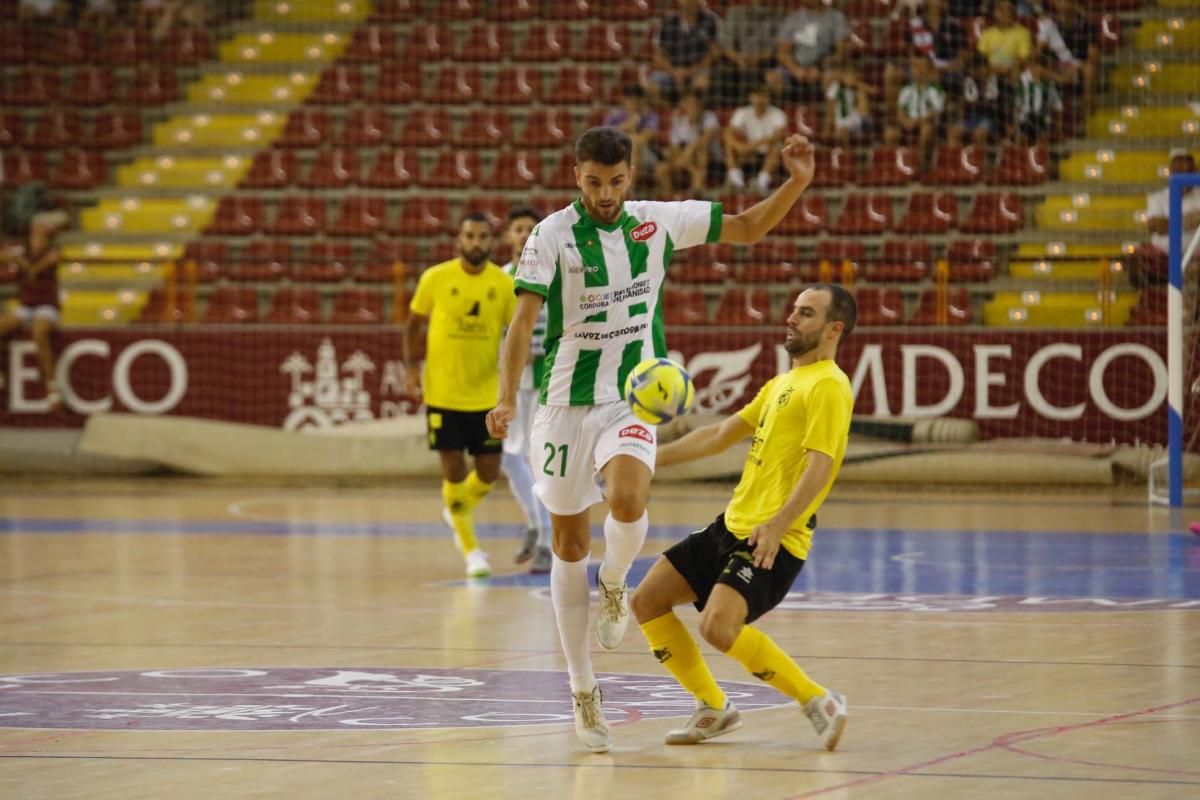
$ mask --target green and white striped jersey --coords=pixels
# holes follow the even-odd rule
[[[545,354],[545,336],[547,316],[547,306],[543,304],[533,328],[530,344],[530,360],[523,371],[518,388],[523,391],[531,390],[540,388],[544,372]],[[504,271],[515,279],[516,273],[516,260],[501,267]]]
[[[579,201],[547,217],[534,228],[517,265],[516,291],[531,291],[546,299],[545,372],[541,386],[540,404],[554,406],[586,406],[621,400],[625,378],[639,360],[667,354],[662,318],[661,293],[667,265],[675,251],[720,240],[723,205],[704,201],[665,202],[627,201],[619,218],[609,226],[593,220]]]

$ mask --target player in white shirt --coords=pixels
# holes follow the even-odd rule
[[[606,650],[618,647],[630,615],[625,578],[643,543],[648,527],[646,508],[655,461],[656,431],[634,417],[621,396],[625,376],[643,358],[666,355],[661,303],[662,283],[673,252],[708,242],[753,244],[778,224],[810,183],[814,170],[812,145],[803,136],[788,136],[781,153],[789,178],[769,197],[738,215],[725,216],[720,203],[625,201],[634,180],[629,137],[613,128],[592,128],[576,142],[578,201],[544,219],[533,231],[517,264],[518,307],[503,344],[499,401],[487,419],[493,436],[505,437],[516,415],[518,383],[529,353],[530,337],[544,303],[547,309],[546,370],[530,443],[537,493],[550,512],[553,530],[551,594],[574,699],[576,732],[592,752],[606,752],[612,744],[588,650],[590,506],[607,498],[609,513],[604,523],[606,550],[596,578],[602,606],[596,622],[596,637]]]
[[[544,306],[532,332],[530,357],[522,373],[517,395],[516,416],[510,424],[508,435],[504,440],[501,467],[526,518],[527,527],[522,545],[515,558],[517,564],[530,562],[530,573],[547,574],[551,568],[550,537],[551,526],[547,509],[534,492],[534,480],[530,465],[530,436],[533,417],[537,407],[545,359],[544,341],[546,322],[546,311]],[[513,259],[502,268],[515,278],[517,261],[533,228],[542,218],[539,212],[529,206],[511,210],[505,236],[512,249]]]

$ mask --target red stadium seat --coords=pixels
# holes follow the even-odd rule
[[[886,195],[849,194],[837,220],[829,229],[831,233],[843,235],[855,235],[864,236],[881,234],[892,227],[892,212],[891,199]]]
[[[881,260],[867,263],[863,276],[870,281],[880,283],[911,282],[921,281],[931,274],[933,263],[931,243],[924,239],[886,240],[883,245]]]
[[[935,152],[931,168],[924,178],[924,183],[941,186],[948,185],[969,185],[977,182],[983,177],[984,165],[984,154],[977,146],[940,145]]]
[[[71,190],[82,190],[94,188],[107,180],[107,168],[102,154],[95,151],[86,151],[72,148],[64,153],[56,169],[51,172],[50,181],[52,187]]]
[[[648,20],[653,14],[653,10],[651,0],[606,0],[606,2],[596,3],[593,7],[599,14],[601,18],[613,20]]]
[[[1002,150],[996,168],[988,177],[987,182],[993,185],[1037,185],[1049,179],[1049,155],[1045,146],[1028,146],[1006,145]]]
[[[248,287],[218,286],[209,297],[203,320],[207,323],[255,323],[258,318],[258,303],[256,290]]]
[[[775,233],[785,235],[800,235],[804,236],[815,235],[824,231],[827,227],[828,213],[825,197],[821,195],[803,195],[775,229]],[[737,213],[739,212],[727,209],[726,213]]]
[[[473,196],[465,204],[463,210],[463,216],[473,213],[483,213],[494,230],[502,230],[508,225],[509,201],[502,195]],[[497,260],[499,256],[493,252],[493,260]]]
[[[384,105],[403,105],[411,103],[420,96],[422,80],[419,62],[406,61],[399,63],[385,63],[380,68],[375,90],[370,94],[370,101]]]
[[[719,302],[713,322],[718,325],[759,325],[768,324],[772,318],[770,311],[770,297],[766,289],[746,289],[734,287],[726,289]]]
[[[1168,309],[1167,305],[1168,293],[1166,287],[1144,287],[1140,291],[1135,305],[1126,323],[1130,326],[1164,326],[1168,324]]]
[[[163,288],[154,288],[148,295],[146,304],[142,308],[138,321],[142,323],[177,323],[191,320],[194,316],[194,294],[187,292],[177,292],[173,303],[169,301],[167,291]]]
[[[311,324],[320,322],[320,296],[316,289],[301,287],[283,287],[274,291],[270,306],[262,322],[272,324]]]
[[[814,155],[816,169],[812,184],[812,188],[839,188],[855,180],[855,169],[853,151],[842,147],[816,147]]]
[[[859,273],[866,263],[865,245],[861,240],[851,239],[823,239],[817,243],[815,255],[814,271],[819,273],[821,261],[829,262],[832,268],[834,281],[840,277],[843,262],[847,261],[851,262],[854,272]]]
[[[386,22],[409,22],[417,19],[422,15],[421,0],[378,0],[374,3],[375,11],[370,19]]]
[[[316,239],[311,244],[303,260],[294,270],[294,279],[301,282],[337,282],[346,278],[352,272],[353,252],[351,243],[347,241],[333,241],[322,239]]]
[[[691,284],[724,284],[732,277],[734,249],[731,245],[716,245],[690,248],[676,255],[674,264],[670,270],[674,281]]]
[[[21,71],[8,76],[8,83],[3,98],[4,103],[14,106],[31,106],[50,105],[58,101],[60,94],[60,81],[58,72],[44,67],[27,67]]]
[[[299,185],[305,188],[344,188],[358,182],[360,169],[357,150],[353,148],[324,148],[319,150],[312,166],[307,174],[300,179]]]
[[[479,154],[474,151],[441,151],[434,165],[420,183],[424,186],[439,188],[466,188],[479,184],[482,174]]]
[[[391,28],[377,25],[367,25],[355,29],[348,45],[341,58],[343,62],[358,64],[377,64],[384,62],[400,60],[394,34]]]
[[[633,50],[628,30],[624,24],[603,23],[591,25],[587,30],[581,52],[573,55],[579,60],[609,63],[619,63],[634,57]]]
[[[479,69],[475,67],[453,67],[439,71],[436,83],[426,92],[424,98],[427,102],[454,105],[463,105],[472,103],[483,99],[482,86]]]
[[[272,149],[257,154],[240,185],[249,188],[283,188],[292,184],[296,179],[297,172],[294,152],[290,150]]]
[[[416,63],[423,63],[434,62],[450,57],[452,53],[450,48],[451,36],[436,23],[416,25],[412,30],[408,40],[401,51],[405,60],[411,60]]]
[[[438,7],[438,14],[444,18],[459,20],[466,20],[477,19],[483,15],[486,0],[440,0]]]
[[[965,287],[951,287],[948,291],[947,314],[947,325],[963,325],[970,324],[972,318],[969,293]],[[907,323],[914,325],[937,325],[937,289],[925,289],[919,299],[917,309]]]
[[[570,30],[564,25],[555,23],[534,23],[529,26],[520,54],[522,61],[542,63],[560,61],[572,55]]]
[[[20,115],[12,112],[6,112],[0,115],[0,148],[10,148],[20,145],[23,140],[24,121]]]
[[[869,163],[857,180],[861,186],[877,187],[906,185],[916,179],[920,159],[910,147],[888,147],[877,147],[873,152]]]
[[[88,145],[104,150],[113,150],[129,148],[141,144],[143,132],[141,113],[129,110],[100,112],[95,118],[94,133]]]
[[[798,256],[796,243],[793,239],[777,238],[770,238],[750,246],[745,253],[745,262],[738,271],[738,282],[763,283],[792,283],[809,277]]]
[[[1023,210],[1020,196],[1012,193],[979,193],[968,218],[959,228],[966,233],[992,234],[1013,233],[1020,231],[1024,226]]]
[[[343,199],[337,219],[328,230],[330,234],[340,236],[371,236],[383,230],[386,221],[387,207],[385,198],[378,196],[351,195]]]
[[[974,239],[951,242],[947,250],[947,257],[949,269],[949,279],[954,282],[989,282],[996,274],[996,263],[995,242],[989,239]]]
[[[364,97],[363,75],[358,67],[338,64],[322,73],[319,82],[307,98],[307,102],[319,104],[346,105]]]
[[[904,301],[900,290],[893,288],[867,287],[856,287],[855,294],[858,310],[857,324],[864,326],[898,325],[904,322]]]
[[[796,108],[792,116],[792,122],[795,132],[805,136],[814,141],[818,141],[821,137],[824,130],[823,121],[823,113],[820,106],[807,106],[801,105]],[[851,165],[854,159],[850,158]]]
[[[395,233],[404,236],[431,236],[449,232],[451,216],[448,201],[445,197],[410,197],[402,205]]]
[[[706,297],[701,289],[676,289],[666,288],[662,299],[665,325],[706,325],[708,321],[708,311]]]
[[[506,190],[526,190],[541,182],[542,165],[539,152],[535,150],[523,150],[513,151],[505,149],[499,152],[496,159],[491,178],[487,183],[490,188]]]
[[[511,36],[509,32],[509,26],[491,22],[477,23],[468,29],[460,40],[455,61],[467,62],[498,63],[510,57],[512,50]]]
[[[95,56],[95,48],[90,31],[74,28],[58,27],[53,30],[54,42],[45,42],[42,47],[38,48],[37,55],[40,63],[57,66],[80,65],[92,62]]]
[[[11,65],[24,65],[33,61],[33,55],[36,51],[34,29],[27,26],[12,24],[0,25],[0,64]]]
[[[159,57],[167,63],[181,65],[191,65],[213,57],[213,47],[211,37],[207,29],[192,27],[186,28],[176,28],[169,33],[166,41],[159,51]]]
[[[44,156],[41,152],[20,151],[15,153],[4,153],[3,158],[3,166],[2,185],[8,187],[46,180],[46,168]]]
[[[543,96],[543,81],[540,69],[528,66],[503,67],[496,76],[488,101],[494,103],[526,106],[536,104]]]
[[[128,26],[121,26],[110,30],[106,45],[98,48],[98,56],[102,62],[117,66],[132,66],[147,60],[152,49],[148,32]]]
[[[85,143],[80,117],[76,111],[56,108],[47,111],[34,121],[34,125],[26,130],[26,146],[41,149],[60,149]]]
[[[327,111],[303,107],[292,111],[275,145],[282,147],[316,147],[324,144],[330,139],[330,117]]]
[[[560,156],[558,163],[550,174],[545,178],[544,185],[551,189],[564,190],[575,190],[577,186],[574,170],[576,165],[575,157],[573,151],[565,150]]]
[[[177,100],[179,93],[178,83],[174,69],[156,65],[142,65],[137,68],[125,95],[126,101],[137,106],[158,106]]]
[[[525,148],[536,147],[559,147],[565,145],[573,140],[573,124],[571,116],[565,109],[551,107],[531,109],[522,130],[515,140],[516,146]]]
[[[74,71],[70,89],[64,99],[69,104],[79,106],[94,106],[107,105],[113,101],[115,94],[115,84],[113,75],[110,70],[98,67],[85,67]]]
[[[290,245],[286,241],[274,240],[254,240],[249,243],[243,251],[238,270],[230,275],[232,279],[245,282],[275,282],[290,274],[292,267],[292,254]]]
[[[379,324],[385,321],[385,313],[382,295],[375,290],[352,288],[342,290],[335,298],[333,311],[329,320],[331,324],[345,325],[350,324]]]
[[[226,241],[210,240],[199,240],[190,242],[185,247],[183,257],[184,263],[189,261],[194,265],[196,281],[203,283],[211,282],[227,271],[229,262],[229,245]]]
[[[414,155],[402,149],[388,149],[379,150],[375,162],[364,177],[363,185],[374,188],[404,188],[411,185],[415,182],[419,169],[419,163]]]
[[[391,119],[381,107],[354,107],[348,114],[339,135],[333,140],[338,144],[355,147],[375,147],[391,140],[392,136]]]
[[[449,113],[443,109],[426,109],[416,112],[405,121],[396,142],[407,147],[435,147],[450,141],[452,130]]]
[[[458,132],[451,137],[451,143],[457,147],[476,147],[497,148],[511,141],[513,137],[511,120],[508,112],[503,109],[485,108],[478,112],[470,114],[460,125]]]
[[[598,0],[558,0],[549,4],[547,10],[550,18],[558,20],[590,20],[597,12]]]
[[[356,282],[371,283],[392,283],[398,280],[402,281],[406,266],[416,264],[416,246],[414,242],[389,239],[376,239],[371,243],[366,262],[361,269],[353,273],[352,277]]]
[[[486,7],[486,14],[488,19],[503,22],[512,22],[537,19],[541,12],[539,0],[505,0],[507,1],[490,4]]]
[[[909,202],[903,216],[896,227],[896,232],[912,234],[940,234],[945,233],[956,226],[958,221],[957,201],[953,194],[946,192],[935,193],[918,191],[909,194]]]
[[[556,104],[575,104],[594,103],[602,94],[602,78],[598,68],[575,65],[571,65],[560,71],[558,79],[547,96],[549,102]]]
[[[279,235],[314,235],[325,228],[326,210],[324,199],[318,196],[298,195],[289,195],[284,197],[277,210],[274,223],[266,227],[267,232]]]

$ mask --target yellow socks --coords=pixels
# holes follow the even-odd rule
[[[739,662],[756,677],[803,704],[826,693],[825,688],[811,680],[793,659],[789,656],[766,634],[748,625],[743,628],[727,654]]]
[[[442,493],[445,507],[449,512],[450,519],[461,550],[464,554],[469,553],[478,547],[473,524],[472,506],[469,502],[470,475],[467,480],[455,483],[444,480],[442,484]]]
[[[463,484],[466,488],[466,501],[468,509],[472,509],[489,493],[492,488],[493,484],[482,481],[479,477],[476,471],[472,470],[468,475]]]
[[[721,709],[726,705],[726,696],[719,687],[702,657],[698,646],[678,617],[671,611],[640,626],[653,654],[687,691],[712,708]]]

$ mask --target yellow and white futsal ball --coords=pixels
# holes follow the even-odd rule
[[[652,358],[641,361],[627,376],[624,387],[625,398],[634,414],[647,423],[657,425],[665,423],[689,410],[694,400],[694,388],[690,375],[681,365],[667,358]]]

